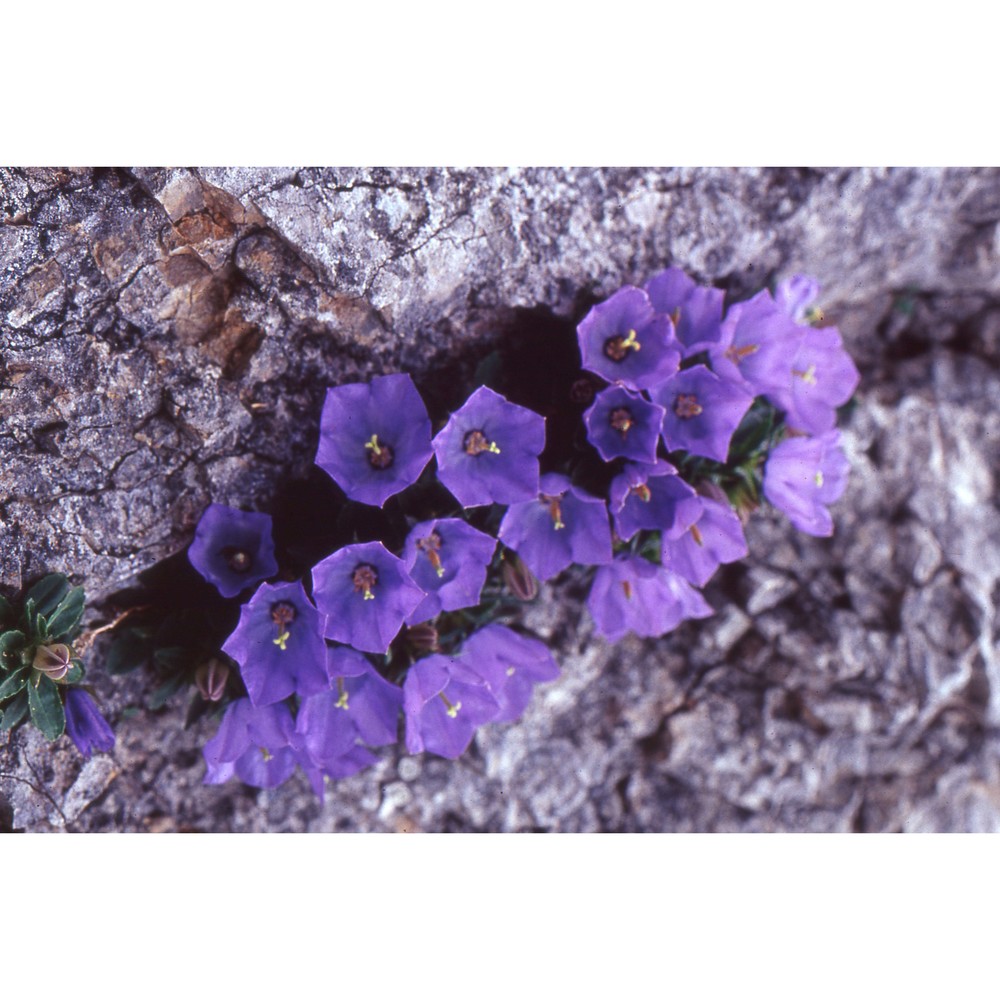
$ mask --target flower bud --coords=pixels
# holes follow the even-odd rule
[[[406,641],[417,650],[433,652],[438,650],[439,633],[435,627],[429,623],[422,623],[406,628]]]
[[[41,645],[37,647],[33,663],[34,668],[54,681],[62,680],[70,670],[72,652],[66,644],[60,643]]]
[[[502,577],[508,589],[521,601],[532,601],[538,594],[539,582],[516,553],[509,551],[504,554],[504,560],[502,570]]]
[[[213,702],[221,700],[224,694],[230,671],[229,667],[219,659],[214,658],[198,667],[195,674],[195,682],[199,692],[205,700]]]

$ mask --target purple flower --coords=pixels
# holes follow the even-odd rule
[[[334,778],[345,777],[374,762],[377,758],[364,747],[395,743],[397,736],[397,725],[403,698],[402,690],[381,677],[361,653],[346,647],[329,649],[328,671],[335,684],[334,688],[304,699],[295,722],[299,760],[318,793],[322,796],[322,775]]]
[[[95,750],[107,753],[113,748],[115,741],[114,732],[99,710],[89,694],[77,687],[67,687],[65,694],[65,713],[66,731],[82,755],[88,759]]]
[[[790,374],[790,354],[800,329],[788,314],[775,303],[766,289],[750,300],[733,305],[728,311],[722,324],[719,345],[709,351],[713,370],[723,378],[731,381],[748,383],[753,394],[767,393],[775,389],[780,390],[787,384]]]
[[[791,427],[813,435],[821,434],[834,428],[836,421],[836,408],[850,400],[860,381],[859,372],[844,347],[839,332],[835,327],[817,328],[801,327],[795,346],[790,346],[791,376],[783,389],[768,392],[769,398],[780,408],[786,410],[786,423]]]
[[[502,722],[513,721],[522,715],[531,698],[535,684],[557,678],[561,672],[548,646],[537,639],[525,636],[498,624],[490,624],[468,637],[458,658],[474,673],[483,679],[500,705],[499,714],[491,721]]]
[[[414,526],[407,537],[402,557],[410,577],[427,594],[407,620],[408,624],[424,622],[442,612],[473,606],[478,603],[496,545],[496,539],[474,528],[457,517],[423,522]]]
[[[477,389],[459,410],[452,414],[446,425],[433,440],[433,447],[437,458],[439,478],[465,508],[493,503],[513,503],[533,497],[538,489],[539,466],[538,458],[545,445],[545,418],[527,408],[511,403],[497,393],[484,386]]]
[[[320,423],[320,439],[315,463],[330,475],[350,499],[377,506],[416,481],[431,458],[431,425],[424,403],[408,374],[393,374],[374,378],[369,382],[348,384],[328,389]]]
[[[554,473],[541,476],[539,494],[530,501],[511,505],[504,516],[499,529],[500,540],[515,551],[534,574],[541,579],[551,578],[571,564],[597,565],[610,562],[612,557],[611,534],[606,505],[604,501],[575,488],[567,477]]]
[[[740,519],[729,506],[707,497],[697,497],[703,510],[697,521],[678,537],[670,538],[664,535],[661,548],[662,564],[696,586],[703,587],[721,563],[730,563],[747,556],[748,548]]]
[[[641,637],[656,637],[671,631],[685,619],[706,617],[714,613],[700,593],[678,575],[639,556],[619,555],[610,566],[601,567],[596,573],[587,604],[599,633],[614,643],[630,631]]]
[[[289,708],[283,702],[255,708],[246,697],[234,702],[228,707],[215,736],[204,745],[203,752],[207,767],[204,784],[221,784],[235,775],[247,784],[263,788],[276,787],[288,779],[296,767],[296,755],[291,745],[295,726]]]
[[[481,677],[456,658],[436,654],[415,662],[410,668],[403,686],[407,751],[412,754],[427,751],[454,760],[466,750],[478,726],[495,720],[500,711],[499,703]]]
[[[242,606],[239,623],[222,647],[222,651],[237,661],[252,704],[258,707],[278,702],[294,693],[304,697],[329,688],[329,680],[326,670],[326,648],[319,614],[307,597],[301,582],[260,586],[250,601]]]
[[[776,305],[790,316],[796,323],[805,324],[817,310],[811,309],[821,289],[819,283],[814,277],[798,274],[779,283],[775,291],[774,297]]]
[[[384,653],[406,620],[423,600],[425,594],[411,579],[402,561],[387,550],[380,541],[347,546],[335,552],[315,566],[312,573],[314,598],[319,611],[326,616],[323,631],[327,637],[367,652]]]
[[[621,457],[640,462],[653,463],[656,459],[657,444],[665,413],[663,408],[620,386],[611,386],[598,394],[593,404],[584,414],[587,436],[606,462]]]
[[[826,507],[840,498],[846,488],[850,464],[843,451],[839,431],[833,430],[817,437],[793,437],[785,439],[771,451],[764,469],[763,490],[767,500],[787,515],[795,527],[808,534],[816,536],[830,536],[833,532],[833,521]]]
[[[684,355],[688,357],[719,342],[722,319],[724,292],[718,289],[699,286],[679,268],[671,268],[657,274],[646,283],[645,288],[656,313],[671,315],[674,323],[677,338],[684,347]]]
[[[669,451],[683,449],[693,454],[724,463],[727,459],[731,438],[753,402],[753,394],[739,384],[720,378],[703,365],[696,365],[677,374],[651,391],[651,396],[665,408],[666,412],[663,423],[663,437]]]
[[[267,514],[246,512],[213,503],[204,512],[196,528],[194,539],[188,551],[189,561],[204,578],[216,586],[222,596],[226,598],[235,597],[247,588],[275,574],[278,569],[271,533],[272,521]]]
[[[578,326],[578,336],[583,368],[615,383],[637,390],[656,384],[677,371],[681,356],[671,320],[665,316],[658,316],[645,290],[625,285],[604,302],[593,307]]]
[[[690,528],[701,514],[701,504],[694,490],[676,474],[676,468],[664,461],[658,461],[655,466],[626,465],[622,473],[611,482],[609,507],[614,518],[617,535],[624,541],[628,541],[641,529],[662,531],[665,538],[677,538]]]

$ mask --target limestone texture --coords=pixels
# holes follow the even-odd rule
[[[1000,452],[1000,170],[711,169],[0,169],[0,590],[8,593],[41,573],[60,570],[88,589],[91,627],[108,619],[111,595],[191,541],[194,523],[210,501],[266,511],[283,483],[310,472],[326,386],[388,372],[411,371],[424,393],[445,393],[536,311],[576,321],[595,300],[673,264],[739,298],[801,270],[820,279],[824,312],[838,325],[863,377],[844,429],[853,474],[829,540],[804,537],[776,512],[759,511],[748,527],[750,558],[720,571],[705,592],[718,614],[655,641],[628,639],[612,647],[594,636],[579,583],[570,576],[545,589],[523,618],[553,645],[563,677],[540,690],[522,723],[484,728],[459,762],[386,751],[378,766],[332,786],[322,806],[300,776],[276,791],[203,786],[200,748],[216,725],[203,719],[185,731],[182,695],[154,713],[144,707],[153,681],[142,672],[111,679],[100,672],[104,636],[89,651],[90,674],[120,737],[115,751],[84,762],[65,736],[52,748],[31,729],[0,737],[0,830],[382,830],[903,831],[1000,829],[1000,512],[995,498]]]

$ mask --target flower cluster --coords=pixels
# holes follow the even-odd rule
[[[203,697],[224,707],[223,722],[204,750],[210,784],[236,777],[258,787],[274,787],[301,767],[320,796],[326,780],[353,774],[376,760],[373,749],[397,742],[401,723],[406,750],[455,758],[466,750],[480,725],[513,721],[523,714],[536,686],[560,672],[547,645],[498,620],[574,564],[593,577],[587,604],[598,633],[613,642],[630,633],[651,638],[713,613],[701,590],[719,568],[748,554],[742,524],[763,498],[788,515],[795,527],[817,536],[833,532],[828,506],[844,492],[848,469],[836,426],[837,409],[851,399],[859,376],[835,328],[819,326],[815,281],[801,276],[725,310],[723,291],[701,286],[673,267],[653,277],[643,288],[627,286],[592,308],[578,325],[574,392],[541,414],[517,401],[517,393],[480,384],[457,410],[434,422],[410,376],[398,373],[327,390],[316,460],[350,504],[378,514],[344,523],[370,525],[311,562],[307,580],[282,573],[282,552],[272,541],[271,518],[212,504],[204,514],[189,552],[190,563],[226,598],[244,595],[238,623],[221,648],[238,669],[246,695],[227,700],[225,666],[215,659],[198,674]],[[554,446],[552,427],[575,408],[569,450]]]

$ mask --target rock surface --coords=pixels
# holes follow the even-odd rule
[[[854,473],[831,540],[807,539],[776,514],[758,514],[750,528],[751,558],[719,575],[705,591],[719,614],[655,641],[627,640],[612,648],[594,637],[573,581],[548,590],[527,618],[557,649],[564,677],[540,692],[522,724],[487,728],[459,762],[385,754],[382,764],[334,787],[321,807],[300,778],[275,791],[203,787],[200,748],[214,724],[182,729],[184,706],[124,712],[144,702],[146,678],[96,679],[120,733],[115,753],[83,763],[63,737],[55,753],[31,730],[0,746],[0,829],[399,830],[992,830],[1000,828],[1000,655],[997,619],[1000,573],[998,362],[1000,355],[1000,173],[994,171],[468,170],[3,170],[0,186],[0,588],[47,570],[65,570],[99,600],[190,540],[192,526],[209,500],[265,509],[283,480],[309,470],[325,385],[388,371],[467,373],[517,322],[516,308],[545,307],[571,319],[596,298],[673,262],[739,296],[801,269],[821,278],[824,306],[863,371],[858,404],[845,431]]]

